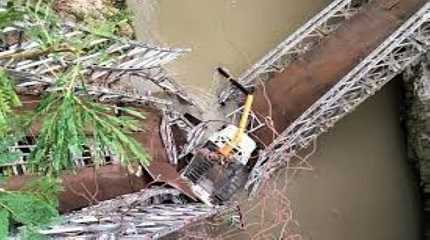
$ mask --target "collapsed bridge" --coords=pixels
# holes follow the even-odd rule
[[[239,81],[245,85],[257,87],[256,104],[254,111],[258,128],[253,128],[252,132],[265,147],[261,152],[246,185],[256,194],[259,187],[271,174],[285,166],[299,151],[307,148],[318,137],[395,77],[421,58],[428,51],[430,44],[430,3],[421,0],[401,1],[372,1],[361,6],[359,2],[338,0],[334,2],[288,38],[249,70],[239,77]],[[224,102],[235,93],[229,87],[220,96],[220,101]]]
[[[409,66],[420,59],[430,48],[430,3],[422,0],[400,0],[396,1],[374,0],[369,2],[346,0],[336,0],[305,24],[238,78],[239,82],[246,86],[257,86],[256,103],[249,128],[249,133],[257,137],[265,147],[261,148],[258,159],[249,176],[247,186],[255,197],[262,185],[272,174],[286,166],[300,150],[305,149],[320,135],[331,127]],[[101,212],[95,219],[89,218],[88,210],[77,212],[66,218],[69,222],[62,226],[55,226],[44,234],[54,237],[74,236],[79,237],[86,236],[90,238],[102,232],[110,231],[113,237],[137,236],[157,239],[172,231],[182,229],[193,219],[200,219],[218,214],[222,209],[182,202],[177,198],[173,198],[169,195],[154,201],[162,204],[164,200],[175,204],[163,206],[152,205],[144,199],[133,202],[140,206],[133,209],[125,225],[110,225],[109,214]],[[126,57],[120,60],[130,60],[129,64],[118,63],[124,68],[114,69],[114,65],[91,69],[100,73],[90,73],[96,78],[121,74],[136,74],[145,79],[157,83],[167,83],[171,92],[188,101],[194,102],[168,79],[161,68],[163,56],[171,56],[170,60],[176,57],[177,51],[163,49],[153,55],[152,65],[145,65],[152,60],[133,60],[133,53],[151,56],[151,52],[144,47],[139,51],[132,48],[124,48]],[[177,157],[191,151],[196,135],[201,136],[199,131],[200,125],[191,124],[179,114],[175,117],[169,116],[162,110],[165,121],[159,121],[163,133],[158,137],[163,139],[167,150],[163,157],[169,159],[171,165],[177,164]],[[138,102],[143,103],[150,102],[159,106],[168,106],[167,100],[148,96],[141,97],[139,93],[116,92],[95,94],[96,98],[132,103]],[[16,75],[34,76],[41,72],[49,74],[50,70],[43,70],[51,60],[45,58],[43,61],[18,64],[12,67]],[[172,127],[182,126],[187,135],[184,147],[179,149],[180,141],[175,141]],[[238,95],[232,88],[227,88],[220,96],[220,102],[238,101]],[[28,76],[22,87],[33,86],[27,83],[49,85],[49,79],[36,80]],[[177,217],[176,221],[165,220],[161,225],[159,213],[167,210]],[[241,112],[240,108],[227,115],[234,122]],[[72,228],[65,227],[72,222],[77,225]],[[100,91],[100,86],[95,86],[94,92]],[[92,209],[104,208],[96,204]],[[61,63],[57,65],[49,67],[61,67]],[[179,177],[173,173],[172,178]]]

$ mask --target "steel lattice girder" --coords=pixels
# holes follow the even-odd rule
[[[266,149],[262,153],[248,180],[247,187],[252,189],[254,195],[262,181],[284,165],[298,150],[306,147],[320,135],[331,127],[339,120],[349,113],[365,100],[373,95],[388,82],[403,71],[408,66],[419,59],[424,53],[430,49],[430,2],[415,14],[374,51],[297,119]]]
[[[9,59],[7,57],[15,53],[26,51],[31,51],[39,48],[40,43],[30,40],[10,46],[7,50],[0,53],[0,57],[5,58],[0,63],[3,67],[19,72],[35,75],[43,80],[48,81],[53,78],[52,74],[54,71],[63,69],[71,64],[78,63],[86,67],[85,71],[90,75],[93,81],[105,77],[115,71],[116,77],[124,71],[133,72],[158,67],[171,61],[191,50],[187,49],[165,48],[154,46],[124,38],[112,36],[104,36],[93,34],[94,37],[87,47],[107,46],[105,51],[99,51],[85,55],[75,59],[71,59],[65,54],[51,54],[34,59],[21,61],[23,60]],[[67,23],[59,23],[62,30],[62,35],[66,38],[74,38],[84,40],[90,31],[83,26],[77,24]],[[12,32],[23,31],[35,24],[24,20],[24,22],[15,23],[13,26],[2,29],[2,34],[7,34]],[[42,22],[37,24],[44,24]]]
[[[63,216],[63,221],[59,224],[50,226],[40,231],[40,233],[48,237],[58,239],[93,239],[97,237],[101,239],[124,239],[128,238],[137,239],[158,239],[171,233],[179,231],[194,223],[222,213],[222,212],[227,211],[227,207],[211,207],[201,204],[183,204],[179,197],[179,193],[177,190],[161,188],[146,189],[141,192],[125,195],[112,200],[108,200],[91,207]],[[168,200],[175,202],[174,204],[162,204],[152,203],[150,202]]]
[[[189,50],[160,48],[144,44],[127,41],[120,39],[111,39],[101,38],[94,42],[94,46],[101,44],[109,44],[110,46],[106,51],[108,55],[116,56],[110,60],[105,62],[101,65],[96,65],[97,60],[105,56],[100,52],[88,55],[69,61],[63,56],[56,56],[53,54],[49,56],[33,60],[21,61],[5,61],[1,62],[2,66],[12,71],[28,75],[32,75],[44,81],[52,81],[53,78],[52,73],[78,61],[86,67],[85,72],[90,75],[92,81],[105,78],[114,79],[120,75],[124,75],[124,72],[133,73],[151,69],[152,68],[158,68],[184,54]],[[11,54],[18,51],[30,51],[35,49],[39,46],[33,42],[23,43],[22,47],[16,46],[10,50],[1,52],[0,56]],[[79,31],[66,34],[66,36],[73,34],[85,35],[85,33]],[[152,77],[158,79],[156,75]]]
[[[15,78],[19,79],[17,86],[21,92],[32,91],[40,86],[52,85],[57,77],[56,72],[76,63],[80,63],[84,67],[83,72],[86,76],[89,83],[94,83],[90,92],[96,97],[103,95],[104,99],[143,102],[151,102],[164,105],[169,104],[169,101],[135,93],[125,92],[121,88],[110,92],[108,88],[103,88],[99,86],[110,86],[114,83],[129,76],[133,76],[138,79],[149,80],[168,92],[175,94],[191,104],[195,104],[194,100],[183,91],[182,87],[169,77],[167,72],[162,66],[167,63],[190,51],[189,49],[166,48],[154,46],[124,38],[112,36],[102,36],[93,34],[95,38],[88,45],[95,48],[101,45],[106,46],[107,51],[98,51],[75,58],[71,58],[67,53],[52,53],[45,56],[41,55],[34,59],[21,60],[12,58],[14,54],[38,50],[40,43],[30,40],[15,44],[0,52],[0,65],[8,70]],[[62,35],[66,38],[84,39],[91,32],[82,25],[64,22],[59,24],[62,29]],[[1,30],[1,34],[9,34],[24,31],[35,24],[24,17],[23,22],[17,22],[8,27]]]
[[[85,67],[84,71],[90,82],[95,82],[99,79],[107,84],[88,84],[76,87],[76,94],[84,94],[105,103],[131,103],[135,105],[150,103],[163,111],[171,111],[170,106],[174,103],[168,99],[156,97],[146,93],[142,94],[132,91],[122,89],[121,86],[114,89],[106,86],[113,82],[130,75],[140,80],[147,80],[160,87],[163,91],[174,94],[186,102],[196,106],[196,102],[183,90],[181,85],[175,82],[169,75],[162,65],[167,63],[188,52],[188,49],[165,48],[154,46],[128,39],[113,36],[109,37],[97,35],[90,45],[96,46],[100,44],[107,45],[106,54],[113,57],[98,65],[100,58],[106,58],[101,52],[91,53],[75,59],[67,59],[67,55],[59,54],[51,54],[47,56],[39,56],[34,59],[21,61],[8,56],[27,51],[33,51],[39,48],[39,43],[30,39],[21,43],[17,43],[0,52],[0,66],[5,67],[14,78],[17,89],[22,93],[31,92],[35,90],[54,91],[58,90],[55,83],[56,76],[54,72],[65,68],[78,62]],[[90,31],[81,26],[74,23],[59,23],[66,38],[73,37],[84,38]],[[26,173],[26,154],[19,154],[18,161],[1,167],[10,167],[15,175]],[[0,35],[21,31],[26,31],[27,27],[35,24],[27,20],[15,23],[10,27],[0,30]],[[18,146],[11,146],[11,150],[21,153],[23,149],[31,149],[35,146]],[[77,166],[82,166],[86,157],[78,156],[73,158]],[[0,7],[0,12],[6,9]]]
[[[238,77],[238,81],[245,86],[252,86],[256,84],[257,79],[268,80],[268,73],[284,69],[287,64],[298,55],[300,55],[308,51],[314,46],[323,38],[333,31],[347,19],[359,11],[359,4],[352,0],[335,0],[326,8],[320,12],[292,34],[286,39],[250,68]],[[219,97],[219,102],[224,102],[228,100],[235,91],[231,86],[227,86],[221,93]]]

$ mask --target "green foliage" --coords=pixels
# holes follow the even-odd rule
[[[112,107],[102,105],[84,97],[86,93],[83,68],[77,59],[83,55],[97,53],[102,55],[94,65],[103,64],[108,61],[114,61],[116,56],[108,53],[107,48],[110,44],[100,43],[94,45],[94,41],[107,38],[116,39],[115,35],[121,24],[130,22],[130,16],[124,11],[120,11],[106,21],[88,20],[86,28],[89,32],[68,37],[63,36],[59,18],[51,8],[52,1],[34,0],[30,1],[20,0],[9,6],[15,9],[23,9],[26,15],[34,24],[25,31],[26,37],[38,42],[40,46],[38,50],[30,54],[23,54],[8,57],[13,58],[34,58],[42,55],[66,53],[66,58],[72,64],[61,72],[54,73],[58,76],[54,87],[58,90],[43,96],[42,100],[32,115],[31,120],[22,125],[28,128],[36,123],[43,123],[36,140],[36,147],[31,155],[30,166],[32,171],[55,175],[66,169],[74,169],[73,157],[77,157],[81,155],[85,147],[92,146],[94,150],[92,157],[96,165],[102,164],[106,153],[113,152],[123,164],[138,162],[144,164],[148,164],[149,157],[137,141],[128,135],[132,132],[139,129],[137,119],[143,118],[142,114],[128,109],[122,109],[130,116],[124,117],[114,116]],[[7,154],[7,147],[0,142],[0,163],[10,161],[17,156]],[[11,113],[11,104],[3,104],[0,94],[0,111],[4,106],[4,112]],[[9,84],[4,86],[11,86],[9,79],[5,78]],[[4,122],[4,126],[11,125]],[[0,115],[0,128],[2,124]],[[10,89],[5,87],[9,93]]]
[[[17,154],[10,151],[9,146],[23,137],[25,132],[35,124],[43,124],[37,133],[36,146],[30,156],[29,165],[34,172],[48,176],[31,183],[18,192],[0,190],[0,240],[5,239],[11,226],[24,225],[24,230],[21,235],[21,239],[41,239],[36,230],[39,225],[48,223],[57,216],[58,194],[61,190],[59,180],[50,176],[57,176],[62,170],[75,168],[72,159],[81,155],[86,145],[95,150],[92,157],[97,165],[103,163],[105,154],[111,152],[124,164],[139,163],[148,165],[149,157],[140,144],[129,135],[133,132],[140,129],[139,124],[144,115],[140,112],[126,108],[120,108],[127,116],[115,116],[113,107],[100,104],[86,97],[87,91],[84,80],[83,66],[77,61],[83,54],[101,53],[102,57],[94,64],[99,65],[109,61],[115,61],[115,56],[107,51],[108,43],[93,44],[98,40],[108,38],[112,41],[117,41],[116,35],[122,24],[130,21],[130,16],[121,12],[105,21],[92,21],[87,23],[88,33],[69,37],[63,35],[61,21],[51,7],[52,0],[14,0],[8,2],[7,11],[0,12],[0,29],[9,26],[12,22],[26,19],[33,24],[24,30],[24,38],[39,42],[39,47],[31,53],[19,52],[15,54],[2,56],[8,60],[18,60],[33,59],[48,55],[59,56],[71,65],[54,73],[58,77],[52,89],[57,89],[44,95],[36,110],[27,118],[24,113],[15,111],[21,104],[13,86],[13,82],[4,69],[0,69],[0,165],[17,160]]]
[[[11,5],[10,5],[6,11],[1,11],[0,14],[0,28],[4,28],[10,26],[10,24],[14,22],[21,21],[23,18],[23,12]]]
[[[76,67],[58,79],[58,85],[61,86],[60,90],[46,95],[35,111],[32,121],[43,123],[38,135],[36,148],[32,154],[30,165],[34,171],[52,174],[56,174],[65,169],[73,169],[75,165],[72,158],[79,156],[83,151],[85,146],[93,146],[94,152],[93,160],[96,165],[104,163],[104,157],[106,153],[112,151],[120,160],[120,162],[126,165],[137,161],[142,164],[148,164],[149,157],[138,142],[127,134],[139,130],[137,118],[143,118],[142,113],[128,109],[122,109],[130,116],[126,117],[118,117],[113,114],[113,109],[76,94],[77,87],[84,91],[84,90],[79,84],[79,76],[80,68]]]
[[[113,110],[107,107],[84,98],[80,98],[73,94],[68,94],[64,95],[56,93],[46,99],[36,111],[37,117],[35,121],[43,122],[37,141],[37,146],[33,154],[31,164],[39,171],[55,173],[65,169],[71,169],[75,166],[71,157],[78,156],[84,150],[82,146],[88,146],[95,145],[95,156],[93,156],[96,164],[102,164],[105,154],[111,150],[117,155],[123,164],[127,164],[137,157],[140,163],[147,164],[148,157],[141,146],[132,138],[128,136],[126,132],[138,130],[137,121],[133,118],[119,118],[112,115]]]
[[[12,81],[4,69],[0,69],[0,165],[10,163],[17,160],[19,154],[18,152],[10,151],[10,146],[13,146],[17,141],[23,137],[23,121],[25,117],[25,113],[21,111],[21,114],[16,114],[15,109],[22,105],[19,98],[16,93],[12,83]]]
[[[2,165],[10,163],[14,161],[19,158],[19,153],[10,151],[10,146],[12,146],[16,143],[17,139],[17,137],[12,135],[9,135],[2,138],[0,138],[0,165]]]
[[[50,50],[46,53],[54,52],[60,47],[62,43],[67,40],[61,32],[61,28],[59,16],[53,11],[52,6],[53,1],[33,0],[20,0],[22,1],[17,1],[13,4],[14,8],[22,9],[22,14],[26,16],[33,24],[25,29],[25,34],[26,38],[39,43],[39,48],[42,50]]]
[[[32,26],[25,30],[27,35],[33,40],[37,41],[44,46],[45,41],[48,43],[52,41],[51,37],[56,35],[49,32],[55,29],[55,30],[59,30],[59,18],[52,9],[52,1],[40,0],[12,0],[14,1],[9,1],[6,7],[6,11],[0,13],[0,20],[4,20],[0,24],[0,28],[3,28],[9,26],[14,22],[21,21],[26,17],[31,23],[32,21]]]
[[[127,15],[121,11],[116,14],[112,17],[104,21],[91,19],[86,21],[84,28],[87,28],[91,31],[84,35],[78,34],[66,37],[63,31],[63,26],[57,13],[52,8],[53,4],[53,0],[14,0],[8,7],[6,12],[15,12],[19,11],[20,19],[5,18],[5,21],[1,23],[5,26],[9,26],[16,20],[21,20],[25,14],[27,21],[32,22],[32,25],[27,27],[24,32],[25,38],[40,43],[38,48],[41,52],[37,53],[43,55],[54,54],[60,52],[71,52],[73,56],[68,57],[76,58],[80,56],[81,52],[94,53],[101,49],[98,44],[91,44],[94,40],[98,40],[104,37],[115,38],[114,32],[116,34],[119,24],[128,21]],[[26,58],[35,58],[32,54]]]
[[[13,109],[21,105],[19,98],[16,93],[12,84],[12,81],[7,74],[4,69],[0,69],[0,137],[5,137],[9,131],[12,127],[11,126],[14,122],[14,118]]]
[[[1,208],[0,211],[0,240],[6,239],[9,233],[9,222],[10,214],[8,210],[3,208]]]
[[[22,228],[21,227],[19,234],[19,239],[22,240],[44,240],[48,239],[47,237],[43,235],[38,232],[39,229],[35,227],[31,226],[26,226]]]
[[[49,223],[52,218],[58,216],[58,213],[55,207],[46,202],[30,193],[22,192],[5,192],[0,195],[0,206],[9,211],[11,218],[15,221],[22,224],[27,225],[36,225],[45,224]]]
[[[61,190],[59,181],[54,178],[44,177],[28,183],[20,192],[0,190],[0,239],[6,239],[9,234],[9,230],[11,226],[24,225],[24,230],[21,235],[21,239],[38,239],[36,231],[37,227],[50,223],[54,219],[59,216],[57,211],[58,203],[57,196]]]
[[[16,160],[17,158],[17,153],[10,151],[9,147],[15,143],[18,138],[22,136],[21,130],[21,118],[17,116],[14,112],[14,108],[21,106],[20,100],[16,93],[12,84],[12,81],[7,74],[4,69],[0,69],[0,164],[6,164]]]
[[[59,179],[47,176],[48,177],[42,177],[35,180],[29,183],[20,190],[24,192],[31,194],[41,200],[56,208],[58,207],[58,195],[63,189],[61,185],[61,181]]]
[[[103,21],[102,21],[95,19],[90,19],[86,20],[86,24],[88,27],[90,32],[95,35],[107,37],[111,38],[115,38],[121,25],[130,23],[132,18],[131,17],[130,13],[124,10],[120,11],[117,12],[117,13]]]
[[[45,202],[29,194],[21,193],[6,193],[0,196],[0,206],[4,206],[2,207],[9,212],[10,219],[17,223],[30,226],[38,226],[42,224],[48,224],[51,220],[53,218],[58,216],[58,213],[56,209]]]
[[[52,9],[53,1],[47,0],[16,0],[8,7],[6,12],[15,12],[19,10],[21,18],[24,14],[33,24],[25,29],[25,37],[39,43],[39,49],[44,55],[62,52],[67,52],[74,53],[67,57],[75,58],[79,57],[82,53],[90,54],[102,51],[106,51],[107,46],[102,43],[98,44],[92,44],[96,41],[104,38],[117,39],[116,35],[123,24],[131,22],[131,16],[128,11],[123,10],[117,11],[114,15],[110,16],[105,19],[95,19],[91,18],[85,19],[82,23],[83,29],[88,29],[87,34],[76,34],[72,36],[65,37],[63,33],[63,27],[60,19],[57,13]],[[5,26],[10,25],[14,19],[5,19],[5,21],[1,23]],[[34,58],[31,54],[28,58]],[[112,54],[110,57],[115,58]]]
[[[48,224],[53,218],[58,217],[58,213],[55,207],[46,202],[42,200],[30,193],[20,192],[6,192],[8,191],[0,193],[0,222],[2,227],[0,229],[0,239],[6,239],[9,233],[8,229],[11,224],[22,224],[30,227],[39,226],[44,224]]]

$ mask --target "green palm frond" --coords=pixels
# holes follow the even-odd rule
[[[48,176],[44,177],[40,177],[35,180],[30,182],[23,187],[20,191],[30,194],[35,197],[47,203],[53,207],[58,208],[58,197],[59,193],[63,191],[63,188],[61,184],[61,180],[57,178]]]
[[[0,29],[2,29],[12,25],[14,22],[18,22],[23,20],[23,11],[20,10],[11,5],[6,9],[2,11],[0,11]]]
[[[21,239],[38,239],[36,227],[50,221],[58,215],[58,194],[61,189],[57,176],[65,169],[75,169],[74,157],[80,157],[87,147],[91,148],[94,165],[104,164],[106,153],[113,155],[124,165],[136,163],[148,165],[150,158],[140,143],[130,135],[141,128],[141,124],[145,117],[142,112],[128,108],[119,108],[99,103],[87,97],[84,78],[83,68],[76,59],[88,54],[101,53],[101,58],[93,64],[102,64],[115,58],[108,50],[109,44],[92,44],[97,40],[109,38],[109,41],[115,41],[120,25],[130,20],[130,16],[120,13],[103,22],[89,22],[85,28],[90,32],[70,37],[64,37],[63,26],[58,16],[52,9],[52,0],[9,0],[6,11],[0,12],[0,29],[19,21],[25,21],[33,23],[24,30],[24,37],[40,44],[32,50],[2,55],[2,60],[15,61],[34,59],[49,55],[65,56],[70,65],[61,70],[54,72],[58,77],[52,87],[53,91],[44,94],[36,109],[28,116],[18,109],[22,104],[15,91],[13,81],[4,69],[0,69],[0,165],[15,161],[19,155],[9,147],[28,133],[33,125],[42,125],[35,133],[36,144],[28,160],[29,168],[39,175],[48,176],[26,186],[19,192],[0,190],[0,239],[6,239],[10,226],[19,223],[26,227]],[[116,116],[114,109],[120,109],[126,116]]]
[[[62,189],[60,186],[60,182],[57,178],[42,177],[30,182],[19,191],[7,191],[0,188],[0,239],[7,239],[12,225],[14,227],[23,225],[19,240],[20,239],[27,240],[42,239],[40,234],[37,233],[38,227],[42,226],[51,222],[59,216],[58,209],[58,195]]]
[[[9,234],[9,229],[11,224],[16,223],[22,224],[26,226],[38,226],[42,225],[47,224],[55,218],[58,217],[58,212],[55,207],[44,201],[29,193],[21,192],[11,192],[5,191],[0,193],[0,221],[1,225],[0,230],[0,239],[6,239]]]
[[[86,147],[92,147],[94,164],[96,165],[103,164],[106,153],[113,153],[124,165],[136,162],[148,165],[149,157],[140,144],[129,135],[133,132],[139,130],[139,120],[144,118],[143,114],[126,108],[122,109],[128,116],[114,116],[112,107],[102,105],[84,97],[86,89],[83,84],[85,77],[79,62],[73,62],[63,73],[59,72],[54,87],[59,90],[45,95],[27,123],[22,125],[28,128],[36,123],[43,123],[36,137],[36,146],[31,155],[30,162],[31,169],[35,172],[54,173],[56,174],[63,170],[76,168],[73,158],[80,156]],[[101,57],[96,64],[102,64],[107,61],[111,61],[115,56],[108,54],[107,48],[110,44],[91,44],[96,40],[103,38],[114,38],[120,24],[130,21],[129,15],[121,11],[105,21],[90,20],[87,24],[88,33],[66,38],[63,33],[59,18],[51,8],[52,1],[46,0],[20,0],[8,7],[25,10],[26,17],[34,23],[25,32],[27,37],[39,43],[38,49],[32,50],[28,53],[18,53],[7,58],[22,60],[36,58],[43,55],[54,54],[67,51],[69,60],[78,59],[84,54],[101,53]],[[11,87],[10,80],[3,71],[0,75],[5,80],[0,83],[0,128],[10,126],[8,120],[13,108],[19,104],[19,100]],[[79,87],[79,92],[75,90]]]
[[[7,239],[8,235],[9,235],[9,226],[10,212],[5,208],[0,208],[0,239]]]
[[[21,106],[20,100],[16,93],[11,80],[8,75],[4,69],[0,69],[0,137],[5,137],[8,133],[14,123],[13,119],[16,117],[13,113],[14,108]]]
[[[23,128],[25,113],[16,114],[14,110],[22,105],[20,99],[16,93],[11,80],[5,70],[0,69],[0,164],[8,164],[17,160],[19,156],[19,153],[15,151],[11,151],[10,146],[13,146],[19,139],[23,137]]]
[[[57,210],[58,204],[58,195],[61,190],[60,183],[57,179],[47,177],[43,177],[33,181],[28,184],[20,191],[8,191],[1,189],[0,194],[0,239],[6,239],[9,234],[9,229],[11,225],[24,225],[25,235],[32,236],[36,236],[33,230],[37,227],[49,223],[59,215]],[[26,237],[21,239],[35,239]]]
[[[54,96],[49,96],[47,101],[43,101],[35,113],[38,117],[33,120],[43,123],[42,127],[37,138],[37,145],[32,155],[30,164],[38,171],[51,172],[58,172],[65,169],[73,169],[75,166],[73,161],[73,157],[79,156],[83,151],[84,146],[94,146],[93,159],[96,165],[104,163],[104,157],[106,153],[111,152],[118,157],[121,163],[126,165],[135,162],[148,165],[149,157],[140,144],[134,139],[129,134],[140,129],[139,122],[133,117],[118,117],[113,114],[113,109],[90,100],[71,94],[63,95],[59,93],[53,93]]]
[[[40,122],[42,126],[38,134],[36,147],[31,156],[30,165],[34,172],[57,173],[63,170],[76,168],[73,158],[81,156],[85,146],[91,146],[93,150],[92,157],[95,165],[103,164],[107,153],[113,153],[124,166],[132,163],[149,164],[149,156],[143,148],[130,134],[141,129],[139,120],[144,119],[144,115],[140,112],[126,108],[120,108],[128,116],[116,116],[112,107],[97,103],[91,99],[84,97],[85,88],[80,86],[80,67],[77,66],[58,78],[57,83],[59,89],[44,96],[34,113],[31,121],[35,123]],[[79,92],[75,91],[79,86]]]

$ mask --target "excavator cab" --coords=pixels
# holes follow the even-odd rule
[[[186,179],[190,181],[193,192],[205,203],[209,205],[219,205],[229,200],[244,184],[246,180],[248,172],[246,166],[252,153],[256,148],[256,143],[249,136],[245,135],[237,145],[233,147],[231,154],[227,157],[223,156],[219,151],[231,143],[239,127],[232,125],[227,125],[212,135],[203,146],[195,152],[191,160],[182,175]]]

